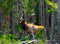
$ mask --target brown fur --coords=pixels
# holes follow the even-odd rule
[[[24,31],[28,32],[26,33],[31,32],[30,29],[33,25],[33,29],[32,29],[34,34],[38,33],[41,27],[42,26],[35,25],[31,23],[28,23],[24,20],[19,20],[19,22],[21,25]]]

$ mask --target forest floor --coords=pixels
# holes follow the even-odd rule
[[[38,43],[43,44],[49,44],[50,43],[48,39],[45,43],[41,43],[41,41],[37,40],[29,40],[31,41],[26,42],[28,41],[22,41],[21,44],[25,43],[30,44],[35,43],[36,44],[40,44]]]

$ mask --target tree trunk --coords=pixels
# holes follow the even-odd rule
[[[58,31],[58,44],[60,44],[60,0],[58,0],[57,4],[58,2],[58,10],[57,8],[58,11],[57,15],[57,19]]]
[[[3,17],[4,13],[3,15],[3,9],[0,8],[0,32],[4,33],[3,26]]]
[[[50,36],[50,26],[51,28],[50,24],[52,23],[48,23],[52,21],[50,21],[51,17],[50,18],[51,15],[45,10],[45,15],[44,13],[45,17],[45,22],[46,32],[46,36],[48,40],[50,39],[49,34]],[[48,8],[48,5],[46,3],[45,5],[45,9],[49,9]]]
[[[52,12],[51,15],[51,29],[50,40],[50,44],[54,44],[53,41],[54,33],[53,35],[54,31],[54,12]],[[54,0],[52,0],[52,3],[54,3]]]
[[[51,17],[51,31],[50,40],[50,44],[53,44],[53,38],[54,26],[54,14],[52,12]]]
[[[42,8],[43,10],[42,6],[43,4],[42,0],[39,0],[39,16],[40,20],[39,21],[40,23],[38,24],[43,25],[43,16],[42,18],[43,14],[42,15],[43,11]]]
[[[13,35],[14,33],[15,35],[14,23],[14,15],[12,11],[10,13],[10,24],[12,31],[11,29]]]

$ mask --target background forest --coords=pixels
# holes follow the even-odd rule
[[[60,1],[58,0],[0,0],[0,44],[24,44],[22,43],[27,44],[59,44],[60,42],[60,31],[59,33],[60,29],[60,8],[59,10],[60,6]],[[31,31],[32,34],[31,35],[27,33],[24,32],[23,30],[24,30],[20,24],[19,25],[19,20],[22,20],[20,19],[25,19],[26,22],[29,23],[33,24],[34,26],[34,24],[40,26],[40,29],[38,33],[34,34],[33,31],[32,29]],[[34,27],[30,28],[33,29],[33,28]],[[30,24],[29,26],[31,26]]]

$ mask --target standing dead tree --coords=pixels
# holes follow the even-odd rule
[[[58,9],[56,10],[58,10],[57,15],[57,21],[58,29],[57,27],[58,31],[58,44],[60,44],[60,0],[57,1],[58,5]]]
[[[4,33],[3,26],[3,18],[4,12],[2,8],[0,8],[0,33]]]

